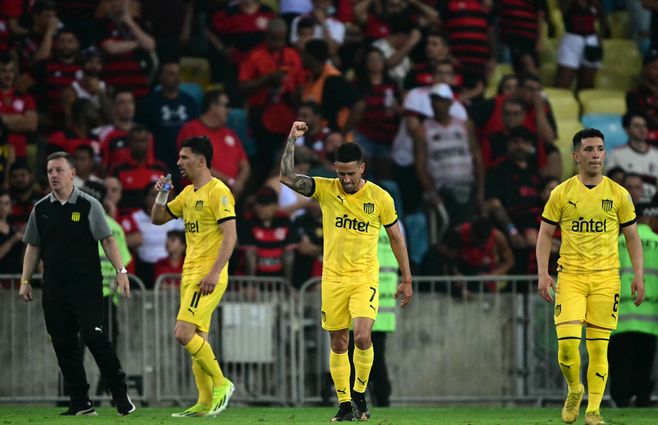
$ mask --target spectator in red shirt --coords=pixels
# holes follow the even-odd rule
[[[36,84],[33,92],[39,103],[39,126],[60,129],[65,126],[65,115],[61,101],[61,95],[63,90],[81,75],[81,66],[79,60],[80,51],[78,38],[71,30],[64,28],[57,33],[54,39],[54,48],[51,56],[35,64],[34,69],[26,79],[26,85]]]
[[[243,251],[245,256],[246,274],[252,276],[286,277],[291,280],[294,255],[294,250],[298,239],[296,234],[293,230],[291,221],[286,213],[278,212],[278,196],[272,187],[262,187],[256,195],[255,204],[253,213],[248,213],[244,220],[240,221],[240,231],[239,235],[240,247]]]
[[[241,65],[239,74],[240,90],[247,99],[250,127],[257,145],[257,151],[255,162],[260,165],[254,172],[254,179],[258,185],[268,176],[275,158],[288,132],[289,126],[295,119],[296,114],[294,108],[296,92],[302,81],[302,69],[301,58],[295,49],[286,46],[287,25],[283,19],[277,17],[269,22],[265,36],[264,44],[252,50]]]
[[[22,158],[26,157],[26,145],[27,143],[26,134],[36,131],[37,127],[37,114],[35,108],[35,103],[30,95],[19,92],[15,87],[15,83],[17,71],[15,63],[10,54],[0,54],[0,118],[9,131],[9,144],[13,146],[17,157]]]
[[[100,118],[99,111],[89,99],[77,99],[73,104],[71,108],[72,117],[70,122],[64,130],[56,132],[49,137],[46,148],[46,155],[59,151],[65,151],[72,154],[78,146],[84,145],[91,146],[96,156],[100,155],[100,145],[96,137],[91,131],[100,124]]]
[[[131,90],[138,99],[149,93],[149,75],[152,64],[151,55],[155,50],[155,41],[140,25],[131,14],[130,1],[120,0],[111,0],[110,14],[102,21],[97,24],[101,32],[99,37],[101,49],[107,54],[104,69],[103,78],[110,85],[119,89]]]
[[[166,245],[167,257],[162,258],[155,263],[154,268],[154,276],[155,282],[163,274],[182,274],[183,264],[185,259],[186,245],[185,235],[184,231],[178,230],[170,230],[167,234]],[[177,280],[179,286],[181,281]]]
[[[222,81],[233,104],[241,104],[238,92],[228,91],[238,87],[238,67],[251,51],[263,42],[268,22],[276,16],[272,9],[258,0],[242,0],[237,2],[231,2],[227,5],[223,2],[215,2],[218,6],[209,13],[210,19],[210,24],[206,34],[210,43],[209,57],[212,67],[213,81]]]
[[[110,170],[118,164],[127,161],[130,156],[127,138],[130,130],[134,128],[137,124],[134,120],[136,112],[135,97],[131,91],[125,90],[119,90],[114,93],[112,109],[114,120],[113,124],[104,127],[99,130],[99,138],[101,141],[101,153],[103,166],[106,170]],[[149,160],[154,159],[153,148],[153,140],[149,140],[148,156]]]
[[[212,174],[229,186],[236,197],[240,197],[251,174],[250,165],[241,141],[237,134],[226,126],[226,121],[228,114],[229,98],[222,90],[211,90],[206,93],[203,100],[203,113],[199,118],[188,122],[181,129],[178,135],[177,142],[179,149],[184,140],[197,136],[207,136],[212,143],[214,152],[211,168]]]
[[[144,126],[135,126],[128,132],[128,144],[130,157],[126,161],[115,166],[111,174],[118,178],[121,183],[123,189],[123,193],[119,206],[121,215],[123,215],[141,208],[144,200],[143,195],[146,187],[157,180],[168,172],[166,166],[158,160],[150,160],[148,156],[148,149],[151,133]]]
[[[60,96],[61,100],[61,105],[66,120],[70,119],[71,112],[70,107],[76,99],[83,98],[91,100],[94,105],[99,109],[100,116],[103,124],[109,124],[112,120],[111,103],[109,97],[108,88],[105,82],[100,79],[103,67],[102,54],[97,48],[93,46],[83,50],[81,64],[82,68],[80,72],[76,74],[76,78],[70,82],[70,84],[63,89]]]
[[[53,39],[56,33],[61,27],[61,23],[57,16],[55,3],[51,0],[37,0],[31,10],[32,26],[27,34],[19,38],[17,42],[17,49],[21,70],[25,71],[30,69],[33,64],[46,59],[51,56],[53,44]]]

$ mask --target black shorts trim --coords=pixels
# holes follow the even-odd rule
[[[582,338],[580,337],[561,337],[563,338],[558,338],[558,340],[566,340],[575,339],[579,340]]]
[[[398,222],[398,218],[396,218],[393,222],[389,224],[385,224],[384,227],[387,228],[391,227],[392,226]]]
[[[560,223],[552,221],[542,216],[541,218],[542,220],[543,221],[549,224],[553,225],[557,225]]]
[[[637,217],[632,220],[628,222],[620,224],[620,227],[627,227],[631,225],[636,223],[637,221]]]
[[[165,208],[168,213],[173,217],[175,218],[179,218],[178,216],[173,213],[170,209],[168,205],[165,205]]]
[[[231,216],[229,217],[225,217],[216,221],[218,222],[216,223],[220,224],[226,221],[233,220],[237,219],[236,218],[236,216]]]

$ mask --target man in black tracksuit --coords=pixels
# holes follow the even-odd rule
[[[30,215],[24,239],[27,244],[19,294],[25,301],[32,301],[30,279],[40,259],[44,262],[43,305],[46,327],[54,348],[61,371],[69,388],[71,401],[69,409],[62,415],[96,415],[88,396],[89,385],[86,378],[78,336],[91,351],[110,389],[119,415],[126,415],[136,410],[127,394],[126,377],[105,331],[103,320],[102,276],[98,251],[98,241],[100,241],[108,258],[117,269],[117,283],[124,295],[129,296],[129,282],[116,243],[105,220],[103,208],[97,200],[74,187],[75,165],[71,156],[64,152],[55,152],[48,157],[47,170],[51,193],[38,202]]]

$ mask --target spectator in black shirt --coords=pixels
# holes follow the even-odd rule
[[[24,159],[15,161],[10,169],[9,176],[9,184],[12,202],[12,211],[9,219],[9,223],[16,228],[23,228],[27,222],[30,214],[35,204],[42,196],[35,185],[33,173]]]
[[[23,236],[23,231],[14,229],[8,222],[8,218],[11,212],[11,197],[7,191],[0,189],[0,274],[16,274],[21,272],[21,262],[23,250],[22,240]]]

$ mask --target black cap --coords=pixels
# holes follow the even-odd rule
[[[275,190],[269,186],[265,186],[257,191],[255,199],[256,203],[260,205],[269,205],[278,203],[278,196]]]

